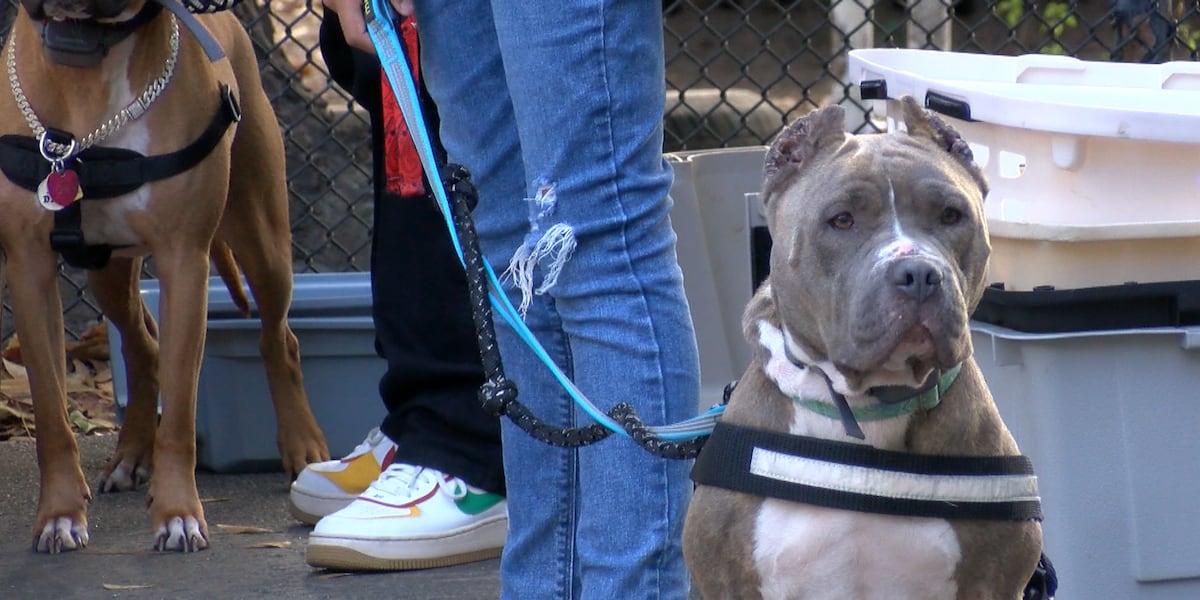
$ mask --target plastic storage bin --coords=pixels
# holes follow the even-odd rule
[[[975,356],[1003,416],[1022,449],[1036,463],[1045,516],[1044,527],[1046,550],[1057,569],[1061,584],[1057,600],[1125,599],[1129,600],[1200,598],[1200,461],[1196,461],[1200,423],[1200,328],[1154,328],[1062,333],[1025,333],[972,321]]]
[[[678,237],[677,251],[698,342],[701,366],[701,409],[721,402],[725,385],[741,376],[750,359],[750,350],[742,334],[741,316],[754,288],[753,269],[755,258],[753,250],[756,225],[761,227],[757,197],[761,187],[762,166],[766,148],[762,146],[672,153],[665,155],[674,170],[672,223]]]
[[[932,51],[879,49],[851,51],[849,58],[850,78],[860,85],[865,99],[886,99],[889,123],[898,119],[898,98],[910,94],[946,117],[971,145],[992,186],[985,206],[993,247],[990,282],[1004,284],[1007,290],[1029,290],[1039,286],[1067,288],[1200,279],[1200,62],[1175,62],[1156,65],[1089,62],[1061,56],[1033,55],[1010,57]]]
[[[312,410],[334,457],[350,452],[370,428],[379,426],[385,412],[377,389],[386,364],[375,353],[369,277],[368,273],[296,274],[289,323],[300,343],[305,388]],[[280,469],[274,412],[258,347],[260,326],[256,315],[245,319],[238,314],[222,282],[214,276],[209,283],[209,315],[206,345],[199,378],[197,414],[197,463],[201,467],[218,472],[270,471]],[[127,402],[124,367],[119,350],[120,338],[115,329],[110,329],[114,394],[120,407]],[[157,280],[143,280],[141,286],[146,304],[157,319],[159,291]]]

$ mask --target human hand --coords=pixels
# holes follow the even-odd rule
[[[364,0],[322,0],[324,7],[337,14],[345,40],[349,46],[374,54],[377,53],[367,32],[364,14]],[[413,14],[413,0],[389,0],[393,8],[401,15],[407,16]]]

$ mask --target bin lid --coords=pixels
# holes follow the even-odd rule
[[[1041,55],[1002,56],[914,49],[863,49],[849,52],[849,71],[852,82],[884,82],[883,95],[893,100],[909,94],[933,108],[954,107],[952,111],[941,110],[951,116],[1000,125],[1052,132],[1180,143],[1200,143],[1200,63],[1178,61],[1159,64],[1140,64],[1085,61],[1065,56]]]
[[[289,317],[371,316],[371,293],[370,274],[366,272],[346,272],[342,273],[306,273],[293,275],[293,295]],[[208,314],[210,319],[219,318],[240,317],[231,297],[220,277],[210,277],[208,285]],[[156,309],[160,291],[157,279],[148,279],[140,281],[140,287],[143,298]],[[242,286],[247,286],[245,279]]]

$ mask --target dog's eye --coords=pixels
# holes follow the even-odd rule
[[[962,214],[959,210],[949,207],[945,207],[940,216],[940,222],[945,225],[953,225],[959,223],[962,218]]]
[[[836,215],[827,222],[836,229],[843,230],[847,230],[854,226],[854,218],[849,212],[843,212]]]

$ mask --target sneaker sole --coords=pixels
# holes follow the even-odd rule
[[[314,525],[323,517],[338,511],[353,502],[356,496],[330,497],[317,495],[310,493],[305,490],[293,487],[290,494],[288,504],[291,515],[301,522],[310,525]]]
[[[288,503],[290,514],[297,520],[304,524],[315,526],[322,516],[308,513],[304,511],[292,502]]]
[[[425,569],[443,567],[497,558],[501,555],[502,548],[485,549],[458,555],[431,558],[387,559],[370,556],[348,547],[332,546],[309,546],[305,561],[311,566],[334,570],[359,571],[389,571]]]
[[[409,570],[442,567],[495,558],[501,555],[507,531],[507,516],[493,517],[444,536],[386,540],[318,536],[310,534],[306,555],[306,563],[314,567],[346,571]]]

